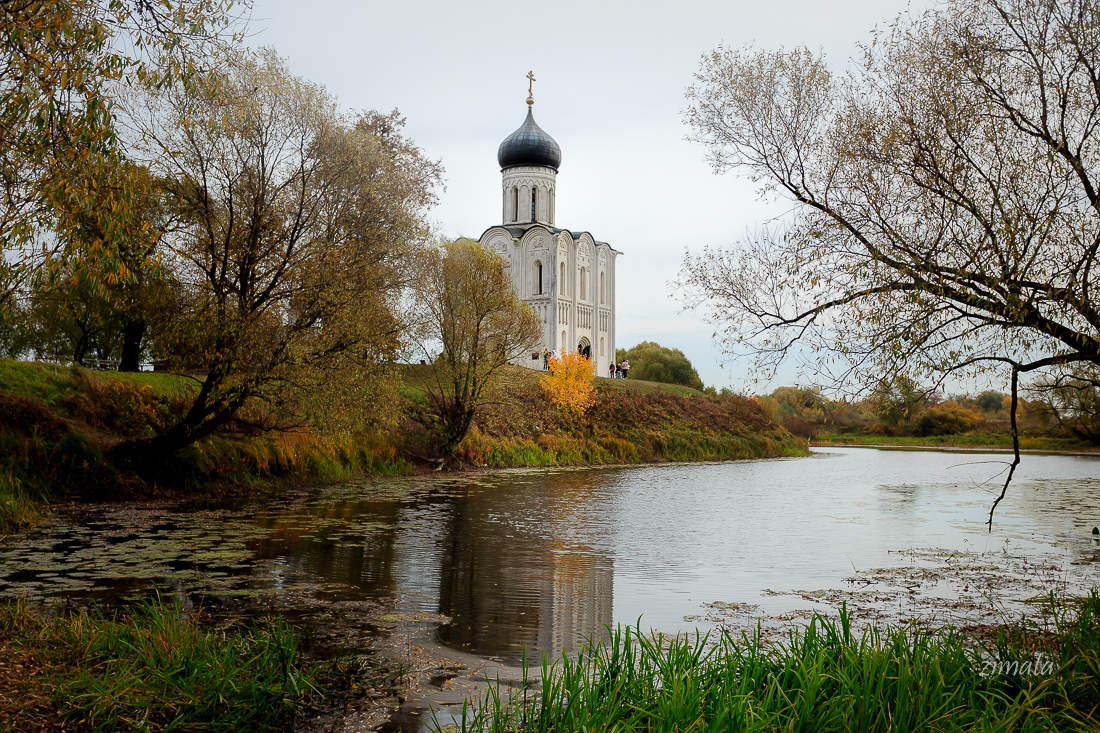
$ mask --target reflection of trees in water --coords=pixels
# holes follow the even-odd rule
[[[281,573],[288,577],[319,582],[333,582],[357,588],[369,597],[380,597],[392,593],[394,587],[393,566],[395,537],[399,527],[400,502],[341,502],[303,509],[301,513],[260,517],[258,523],[271,532],[266,538],[256,541],[254,548],[256,559],[279,559]],[[365,528],[357,531],[357,524]]]
[[[534,656],[543,651],[554,656],[612,621],[613,564],[609,553],[595,549],[587,539],[593,524],[592,493],[605,478],[598,472],[563,472],[529,477],[497,476],[463,490],[433,495],[429,492],[399,500],[339,502],[305,508],[293,513],[257,518],[269,535],[252,546],[257,559],[277,560],[280,576],[304,581],[340,583],[367,597],[396,596],[401,607],[441,612],[453,620],[439,632],[442,641],[456,648],[517,660],[525,645]]]

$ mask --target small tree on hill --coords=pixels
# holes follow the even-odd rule
[[[414,285],[415,306],[420,326],[420,348],[429,357],[438,348],[438,355],[434,357],[426,390],[441,455],[450,456],[466,435],[478,411],[487,401],[487,388],[509,362],[535,349],[541,340],[541,325],[531,309],[518,298],[501,258],[471,240],[460,240],[427,253],[423,272]]]
[[[568,352],[559,357],[551,357],[548,363],[548,370],[542,377],[540,385],[551,401],[564,411],[579,416],[595,403],[596,398],[593,382],[592,362],[586,357],[576,352]]]
[[[682,351],[662,346],[654,342],[642,342],[628,350],[619,349],[615,355],[620,363],[624,358],[630,361],[630,376],[634,378],[672,384],[677,384],[697,389],[703,389],[703,384],[696,371]]]

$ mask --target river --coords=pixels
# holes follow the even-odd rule
[[[1003,454],[820,448],[808,458],[574,470],[506,471],[482,474],[353,481],[231,508],[201,509],[129,504],[67,507],[32,531],[0,542],[0,596],[24,595],[31,600],[121,600],[157,592],[218,603],[260,598],[267,607],[293,610],[298,603],[368,600],[387,604],[397,611],[442,615],[434,634],[442,646],[514,663],[525,652],[558,655],[606,624],[629,623],[667,632],[800,620],[813,610],[832,612],[844,601],[864,620],[934,619],[960,628],[1027,612],[1020,600],[1047,592],[1076,593],[1100,584],[1100,546],[1090,531],[1100,523],[1100,457],[1026,455],[988,533],[985,521],[1006,464]]]

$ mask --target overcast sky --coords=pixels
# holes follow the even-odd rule
[[[846,66],[874,26],[887,22],[906,8],[929,6],[928,0],[737,2],[437,2],[356,2],[352,0],[255,0],[251,44],[276,48],[296,74],[324,84],[348,109],[400,110],[408,119],[407,133],[446,169],[446,187],[432,216],[442,234],[477,237],[502,216],[496,148],[524,120],[528,69],[535,70],[535,118],[560,144],[564,158],[558,175],[557,226],[587,231],[624,253],[617,261],[617,346],[626,348],[646,339],[684,350],[706,384],[766,392],[767,386],[752,383],[747,362],[727,360],[711,338],[711,329],[696,313],[683,312],[668,288],[685,250],[729,243],[785,210],[785,203],[757,201],[751,183],[732,175],[715,176],[704,161],[702,147],[684,141],[683,94],[702,53],[720,44],[768,47],[805,45],[824,51],[835,69]],[[795,383],[798,375],[791,369],[776,382]]]

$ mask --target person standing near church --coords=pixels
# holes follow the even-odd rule
[[[548,364],[550,355],[548,350],[545,348],[542,354],[543,370],[548,372],[549,366]]]
[[[630,369],[630,365],[628,360],[624,359],[622,363],[622,374],[624,379],[628,378],[629,371]]]

